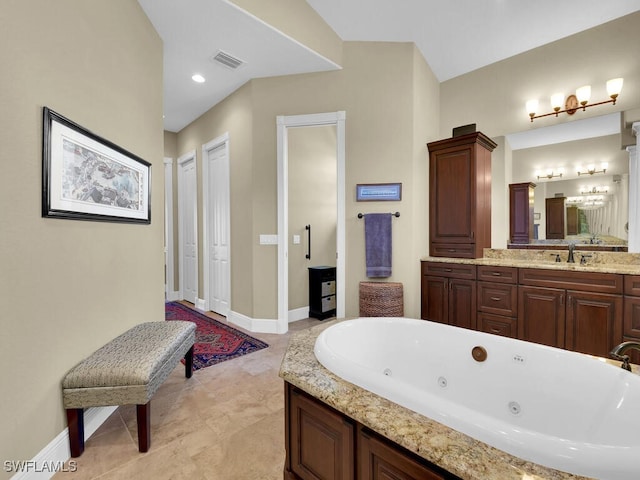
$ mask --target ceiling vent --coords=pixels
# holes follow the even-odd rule
[[[212,59],[213,61],[231,69],[236,69],[245,63],[241,60],[227,53],[222,51],[218,51],[218,52]]]

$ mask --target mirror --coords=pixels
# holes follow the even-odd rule
[[[512,148],[512,183],[535,182],[534,224],[537,231],[537,244],[576,242],[584,245],[607,246],[627,246],[629,153],[622,148],[620,112],[587,119],[577,120],[506,136]],[[546,198],[565,197],[565,214],[568,230],[564,240],[546,240]]]

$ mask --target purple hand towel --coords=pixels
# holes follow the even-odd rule
[[[366,214],[364,218],[365,222],[365,239],[366,261],[366,273],[368,278],[377,278],[390,277],[392,270],[392,215],[387,213],[381,214]]]

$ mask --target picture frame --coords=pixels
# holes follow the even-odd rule
[[[150,163],[84,128],[47,107],[43,107],[43,128],[42,159],[43,163],[42,216],[52,218],[110,222],[151,224],[151,167]]]
[[[356,201],[400,201],[402,198],[402,183],[377,183],[373,184],[356,184]]]

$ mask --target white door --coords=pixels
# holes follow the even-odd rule
[[[180,289],[183,299],[195,304],[198,292],[197,223],[197,179],[195,150],[179,158],[178,181],[179,209],[179,220],[180,230],[179,234],[180,246]]]
[[[225,138],[222,143],[215,140],[202,147],[205,161],[206,184],[204,189],[207,193],[207,201],[206,205],[208,269],[208,291],[209,309],[227,317],[230,303],[230,207],[229,166],[228,143]]]

